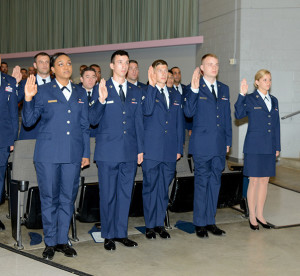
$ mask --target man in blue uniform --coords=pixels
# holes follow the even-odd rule
[[[129,62],[129,57],[127,51],[119,50],[112,54],[110,66],[113,72],[113,77],[106,82],[102,79],[99,86],[99,96],[98,100],[94,102],[89,111],[89,118],[92,125],[99,125],[96,136],[96,144],[94,160],[96,161],[98,168],[100,199],[101,235],[105,239],[104,246],[105,250],[116,250],[115,241],[129,247],[137,246],[137,243],[129,239],[127,231],[128,223],[128,218],[131,196],[137,165],[143,162],[143,132],[142,93],[139,88],[134,85],[127,82],[125,78],[128,70]]]
[[[85,90],[86,91],[89,104],[91,106],[93,102],[97,101],[99,96],[99,83],[97,86],[96,83],[97,79],[96,72],[93,68],[89,67],[86,67],[81,71],[81,75],[80,79],[81,83],[78,85],[81,85]],[[90,128],[90,137],[96,137],[96,134],[98,125],[95,126],[91,125]]]
[[[0,121],[0,197],[1,199],[4,188],[6,167],[10,151],[12,151],[14,146],[14,142],[17,138],[18,132],[18,110],[16,90],[16,80],[12,77],[1,72],[0,73],[0,108],[1,112]],[[4,230],[5,228],[4,224],[0,221],[0,231]],[[1,63],[1,56],[0,61]]]
[[[39,52],[41,53],[36,54],[34,58],[34,62],[33,65],[36,70],[37,70],[36,79],[36,84],[39,86],[43,85],[47,83],[51,82],[50,73],[50,57],[47,53],[43,52]],[[21,140],[36,139],[39,131],[40,123],[40,117],[33,126],[29,127],[25,127],[22,123],[21,126],[19,137],[19,140]],[[18,89],[18,102],[22,102],[24,99],[24,89],[26,82],[26,80],[24,80],[20,82]]]
[[[40,118],[40,126],[36,141],[34,156],[34,160],[39,188],[40,193],[44,238],[46,247],[43,253],[43,259],[53,259],[55,251],[61,252],[68,257],[73,257],[77,255],[76,250],[68,245],[68,235],[71,218],[74,211],[74,202],[78,191],[80,175],[80,168],[89,165],[90,147],[88,112],[88,103],[85,91],[80,87],[71,83],[70,78],[72,74],[72,64],[69,56],[63,53],[57,53],[51,57],[51,68],[56,77],[52,82],[39,86],[35,85],[35,78],[32,74],[26,82],[24,103],[22,112],[24,126],[31,126]]]
[[[208,237],[208,231],[215,235],[225,235],[224,231],[218,228],[215,224],[215,218],[218,198],[221,181],[221,175],[225,165],[225,157],[231,145],[232,139],[231,115],[229,97],[229,90],[228,86],[216,80],[218,74],[219,66],[218,58],[212,54],[207,54],[202,57],[201,66],[195,69],[191,83],[191,87],[186,96],[184,111],[187,117],[193,117],[193,127],[189,145],[189,153],[193,155],[195,165],[194,200],[194,215],[193,222],[196,228],[196,233],[198,237],[203,238]],[[203,72],[203,77],[200,81],[200,68]]]
[[[181,95],[173,88],[167,88],[166,84],[168,72],[168,64],[163,60],[155,60],[149,70],[149,83],[143,103],[144,125],[145,132],[144,145],[143,180],[143,199],[144,213],[146,228],[146,238],[155,240],[157,232],[163,240],[171,237],[164,227],[164,220],[168,203],[168,189],[171,182],[175,175],[176,162],[181,156],[183,152],[183,114],[181,100]]]
[[[135,60],[130,60],[129,63],[129,67],[127,75],[127,81],[135,85],[140,88],[144,89],[148,86],[138,80],[139,76],[139,71],[138,62]]]

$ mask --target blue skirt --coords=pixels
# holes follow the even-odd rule
[[[270,177],[275,176],[276,156],[275,154],[246,154],[245,152],[244,157],[244,169],[243,173],[245,176],[252,177]]]

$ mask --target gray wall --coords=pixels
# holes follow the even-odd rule
[[[197,58],[198,64],[202,55],[211,52],[219,56],[220,64],[219,80],[230,86],[233,126],[233,146],[230,153],[230,158],[242,160],[243,156],[242,150],[247,127],[247,120],[237,122],[234,118],[234,110],[233,106],[239,92],[239,84],[242,78],[246,78],[249,84],[249,92],[254,91],[253,82],[255,73],[262,68],[271,70],[273,83],[271,93],[278,98],[281,117],[290,113],[300,110],[300,1],[294,0],[283,1],[279,0],[249,0],[245,1],[237,0],[199,0],[199,34],[204,35],[204,43],[197,47]],[[286,120],[281,120],[281,142],[282,146],[281,157],[292,157],[299,158],[300,152],[300,114]],[[229,59],[233,57],[236,51],[237,65],[229,65]]]
[[[169,47],[153,48],[130,50],[128,51],[131,59],[135,59],[139,62],[140,72],[140,81],[147,83],[148,78],[147,75],[148,69],[154,60],[158,59],[162,59],[166,60],[170,68],[174,66],[179,66],[182,70],[182,83],[189,83],[195,67],[195,63],[196,45],[186,45],[184,46],[177,46]],[[79,75],[79,68],[81,64],[89,65],[93,63],[96,63],[100,65],[102,70],[102,76],[106,79],[111,76],[111,71],[109,67],[110,59],[112,52],[94,52],[96,53],[74,54],[70,54],[73,66],[73,79],[78,81]],[[22,59],[11,59],[5,60],[9,65],[9,72],[11,73],[14,66],[19,65],[26,68],[32,66],[33,58],[24,58]]]
[[[222,1],[216,0],[199,0],[199,34],[204,35],[204,43],[197,47],[197,65],[199,65],[202,56],[207,53],[213,53],[218,56],[220,65],[218,80],[228,85],[230,89],[231,99],[232,118],[234,122],[234,110],[233,105],[237,98],[239,91],[239,73],[240,67],[239,62],[235,65],[230,65],[228,60],[235,57],[239,61],[240,31],[240,10],[235,8],[235,0],[226,0]],[[239,128],[233,122],[233,145],[229,154],[231,158],[239,158],[239,144],[244,142],[239,139]]]
[[[200,45],[181,46],[146,49],[130,50],[130,57],[139,61],[140,65],[140,81],[147,82],[147,70],[150,64],[156,59],[163,58],[169,63],[169,67],[176,65],[182,69],[183,83],[189,83],[195,66],[199,65],[201,56],[209,52],[215,53],[219,57],[220,67],[219,80],[230,86],[233,126],[233,146],[229,155],[233,159],[243,159],[242,151],[247,125],[247,120],[237,122],[234,118],[234,110],[233,106],[239,92],[239,84],[242,78],[247,78],[249,85],[249,92],[252,92],[254,75],[260,68],[265,68],[271,71],[273,82],[271,94],[279,98],[280,117],[300,109],[300,1],[296,0],[246,0],[199,0],[199,35],[204,35],[204,43]],[[282,157],[299,157],[300,151],[300,114],[281,122]],[[72,55],[73,67],[73,78],[78,78],[79,65],[84,64],[99,63],[102,68],[103,77],[107,79],[110,75],[109,63],[111,52],[101,52],[97,53],[77,54]],[[27,67],[32,64],[32,59],[21,59],[19,60],[7,60],[11,69],[16,63]],[[229,58],[236,58],[237,65],[229,65]]]
[[[281,117],[290,113],[300,110],[300,5],[300,1],[296,0],[287,0],[283,1],[275,0],[266,0],[262,1],[256,0],[242,1],[241,18],[240,67],[240,74],[241,78],[245,77],[251,85],[249,87],[253,88],[253,82],[255,73],[262,68],[270,70],[272,75],[272,86],[271,93],[279,99],[279,108]],[[300,114],[289,119],[281,120],[281,144],[282,146],[281,157],[292,157],[299,158],[300,154]],[[246,129],[241,127],[240,132],[240,137],[244,136]]]

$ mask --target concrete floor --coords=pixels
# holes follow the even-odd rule
[[[253,231],[249,228],[248,221],[243,218],[239,212],[230,208],[218,209],[216,220],[218,225],[228,233],[223,237],[210,236],[204,240],[197,238],[195,234],[189,234],[174,227],[169,231],[171,235],[171,240],[163,240],[159,238],[149,241],[138,231],[134,227],[144,225],[143,218],[129,218],[129,236],[140,245],[136,248],[126,248],[118,244],[116,252],[108,252],[104,250],[103,243],[95,243],[88,232],[94,224],[86,224],[78,223],[78,234],[80,241],[72,244],[79,255],[75,258],[66,258],[60,253],[56,253],[53,261],[48,263],[63,265],[82,272],[82,275],[228,275],[300,275],[300,267],[299,263],[300,251],[299,227],[294,227],[279,229]],[[299,209],[300,205],[300,194],[269,184],[269,192],[265,212],[265,216],[268,221],[279,226],[300,223]],[[62,270],[4,249],[0,247],[0,275],[72,275]],[[7,225],[7,230],[0,232],[0,243],[13,247],[14,242],[11,236],[9,220],[4,217],[7,212],[7,206],[3,205],[0,208],[0,219]],[[36,257],[40,257],[44,248],[44,244],[29,246],[28,229],[22,227],[23,234],[24,252]],[[186,213],[170,213],[171,225],[175,224],[177,220],[192,221],[192,212]],[[41,230],[29,230],[35,232],[41,233]]]

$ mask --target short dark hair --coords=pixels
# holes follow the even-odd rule
[[[21,70],[19,71],[25,70],[27,73],[27,69],[25,68],[21,68]]]
[[[8,66],[7,62],[3,61],[2,60],[1,65],[4,64]]]
[[[101,67],[97,64],[92,64],[88,67],[97,67],[101,69]]]
[[[134,63],[138,65],[138,62],[135,60],[129,60],[129,64],[132,63]]]
[[[116,56],[118,55],[123,56],[127,56],[129,59],[129,55],[127,51],[123,50],[118,50],[114,52],[111,57],[111,63],[114,63],[115,57]]]
[[[173,69],[179,69],[180,71],[180,68],[176,66],[175,66],[170,69],[172,72],[173,75]]]
[[[173,73],[171,69],[167,71],[173,75]]]
[[[93,71],[96,75],[96,72],[94,68],[90,67],[88,67],[84,68],[81,72],[81,77],[83,77],[84,73],[88,71]]]
[[[156,60],[152,63],[152,67],[155,69],[158,65],[164,65],[168,66],[167,62],[161,59],[157,60]]]
[[[54,64],[57,58],[60,56],[64,55],[70,58],[68,54],[61,52],[57,52],[59,53],[55,53],[54,56],[53,54],[50,60],[50,67],[54,67]]]
[[[38,56],[48,56],[50,60],[50,55],[45,52],[41,52],[37,54],[34,56],[34,61],[36,64],[36,60]]]

